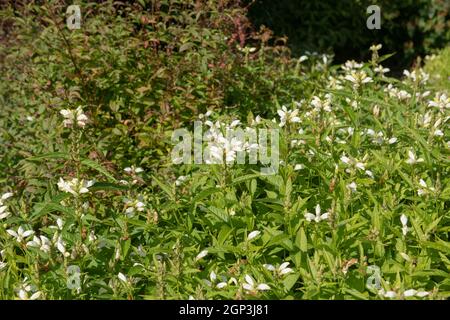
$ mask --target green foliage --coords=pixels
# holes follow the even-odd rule
[[[431,84],[438,89],[445,90],[450,93],[450,47],[446,47],[446,48],[440,51],[436,54],[427,57],[426,61],[424,68],[427,72],[431,74]]]
[[[450,296],[449,275],[449,163],[448,96],[427,84],[427,76],[418,66],[402,81],[379,74],[381,65],[389,56],[373,55],[372,61],[332,66],[330,56],[310,54],[306,60],[292,58],[283,43],[274,43],[267,28],[252,33],[245,11],[234,1],[178,1],[160,0],[127,5],[116,2],[82,2],[82,28],[69,31],[65,25],[65,4],[59,1],[3,6],[0,12],[4,25],[0,50],[1,70],[0,93],[0,299],[187,299],[363,299],[386,299],[394,293],[396,298],[419,299],[444,299]],[[239,128],[280,129],[280,169],[272,175],[261,175],[260,164],[173,164],[170,155],[173,146],[169,138],[177,127],[191,129],[194,119],[225,125],[240,119]],[[380,282],[377,288],[368,286],[370,278]]]

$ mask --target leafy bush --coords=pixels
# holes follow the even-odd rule
[[[313,54],[294,59],[283,44],[272,42],[269,29],[252,32],[244,10],[234,2],[166,1],[125,5],[111,2],[82,4],[83,21],[81,30],[67,30],[64,24],[64,5],[54,0],[43,6],[33,4],[4,6],[0,12],[4,25],[1,44],[0,173],[0,298],[5,299],[245,299],[357,299],[420,298],[444,299],[449,297],[449,134],[447,125],[450,100],[446,94],[427,86],[428,75],[420,67],[405,73],[403,81],[388,77],[382,64],[389,56],[378,56],[379,47],[372,47],[372,60],[362,63],[350,61],[343,65],[331,65],[331,56]],[[193,120],[202,121],[221,151],[225,130],[232,127],[280,130],[279,170],[270,175],[260,174],[261,164],[173,164],[171,134],[178,128],[192,129]],[[229,148],[232,156],[242,145],[236,140]]]
[[[446,48],[440,51],[436,54],[428,56],[425,64],[424,68],[427,72],[431,74],[430,82],[438,89],[445,90],[450,93],[450,47],[446,47]]]

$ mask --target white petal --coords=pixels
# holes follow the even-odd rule
[[[404,293],[405,298],[406,297],[410,297],[415,295],[417,292],[417,291],[413,289],[408,289],[410,290],[406,290]]]
[[[408,221],[408,219],[403,213],[400,218],[400,220],[402,224],[402,225],[406,225]]]
[[[35,300],[39,298],[41,294],[41,292],[39,291],[31,295],[30,300]]]
[[[127,282],[127,278],[123,273],[119,272],[118,275],[118,277],[121,281],[126,282]]]
[[[284,275],[289,273],[293,271],[293,269],[291,268],[285,268],[286,269],[282,269],[280,272],[280,275]]]
[[[424,297],[429,295],[431,293],[424,291],[420,291],[416,293],[416,296],[419,297]]]
[[[196,257],[195,260],[199,260],[206,256],[208,253],[208,251],[206,250],[201,251]]]
[[[267,284],[261,283],[263,284],[259,284],[256,289],[260,291],[263,291],[270,290],[270,288]]]
[[[1,200],[5,200],[13,196],[13,193],[9,192],[4,194],[3,194],[1,198]]]
[[[393,291],[387,291],[384,295],[384,297],[389,298],[394,298],[396,297],[396,293]]]
[[[263,265],[267,270],[272,271],[276,270],[275,269],[275,267],[271,264],[265,264]]]
[[[11,229],[9,229],[5,231],[7,232],[7,233],[16,238],[18,237],[18,234],[16,233],[17,232]]]
[[[18,295],[21,300],[28,300],[28,296],[25,290],[21,289],[20,288]]]
[[[221,289],[227,286],[227,283],[225,282],[222,282],[218,283],[216,287],[219,289]]]
[[[253,239],[258,236],[261,232],[257,230],[253,231],[248,234],[248,239],[249,241]]]
[[[253,281],[252,277],[248,276],[250,275],[245,275],[245,281],[252,286],[254,285],[254,281]]]
[[[30,230],[28,230],[24,232],[23,235],[24,238],[34,234],[34,231]]]
[[[316,216],[320,215],[321,211],[321,208],[319,204],[317,204],[315,208],[315,210]]]
[[[246,290],[249,291],[253,291],[253,286],[249,284],[245,283],[241,286]]]
[[[282,263],[279,267],[279,269],[280,271],[288,267],[290,263],[291,262],[286,262]]]

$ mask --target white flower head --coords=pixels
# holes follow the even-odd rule
[[[429,101],[428,104],[429,107],[434,107],[439,109],[439,111],[443,113],[445,110],[449,110],[450,108],[450,97],[449,97],[444,93],[437,93],[434,99]]]
[[[247,240],[250,241],[254,239],[255,238],[260,235],[261,232],[257,230],[253,231],[248,234]]]
[[[78,108],[74,110],[66,109],[61,110],[60,113],[64,118],[63,125],[66,127],[71,127],[75,124],[79,127],[83,128],[86,124],[88,120],[87,116],[84,113],[80,105]]]
[[[290,123],[296,123],[300,122],[300,118],[297,116],[299,111],[298,109],[290,110],[288,110],[286,106],[281,106],[283,107],[279,110],[277,112],[280,117],[280,127],[283,127],[285,124]]]
[[[281,264],[277,268],[270,264],[265,264],[263,265],[266,269],[275,273],[280,276],[283,276],[288,274],[292,272],[293,270],[293,269],[288,267],[290,263],[289,262],[285,262]]]
[[[329,212],[321,213],[321,209],[320,204],[317,204],[315,208],[315,214],[309,212],[305,214],[305,217],[308,222],[314,221],[318,223],[319,222],[323,220],[327,220],[329,216]]]
[[[251,276],[247,275],[245,275],[245,284],[244,282],[242,286],[242,288],[248,292],[255,293],[258,291],[266,291],[272,289],[268,285],[264,283],[256,284],[256,283]]]
[[[353,193],[357,191],[357,184],[355,182],[351,182],[349,185],[348,183],[346,187]]]
[[[127,278],[123,273],[119,272],[118,275],[118,277],[122,282],[127,283],[128,278],[127,280]]]
[[[402,214],[400,218],[400,219],[402,226],[402,232],[405,237],[407,233],[408,233],[409,229],[407,225],[408,221],[408,217],[407,219],[406,215]]]
[[[88,180],[86,181],[82,179],[73,178],[70,180],[65,181],[64,179],[60,178],[58,184],[58,188],[62,191],[70,193],[76,197],[77,197],[82,194],[90,192],[89,191],[88,187],[90,187],[95,183],[94,180]]]
[[[208,253],[208,251],[207,250],[203,250],[196,256],[195,260],[197,261],[205,257]]]
[[[11,229],[6,230],[7,233],[15,238],[17,242],[21,243],[28,237],[34,234],[34,231],[30,230],[25,230],[24,227],[20,226],[19,227],[17,231],[17,232]]]
[[[46,237],[42,235],[38,237],[36,236],[34,236],[32,241],[27,242],[27,247],[35,247],[42,251],[46,253],[49,253],[51,249],[51,241]]]
[[[408,160],[407,158],[406,163],[411,164],[411,165],[419,163],[424,161],[424,159],[422,158],[416,158],[416,156],[412,150],[409,150],[408,153]]]

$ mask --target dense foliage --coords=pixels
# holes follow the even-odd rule
[[[431,76],[418,65],[399,79],[391,78],[383,65],[392,50],[387,45],[367,47],[370,58],[364,62],[349,61],[341,65],[332,65],[332,56],[311,54],[292,59],[285,44],[273,40],[271,31],[263,27],[255,32],[246,15],[247,11],[234,1],[184,1],[162,0],[132,4],[82,2],[82,28],[70,31],[64,23],[67,4],[60,1],[4,5],[1,10],[0,81],[0,299],[45,299],[241,299],[262,298],[285,299],[446,299],[450,294],[449,196],[449,92],[445,87],[427,84]],[[171,134],[180,127],[193,131],[193,120],[202,121],[212,137],[221,138],[228,127],[279,129],[279,168],[273,175],[261,175],[262,164],[173,164]],[[234,153],[243,148],[237,141],[230,149]]]

